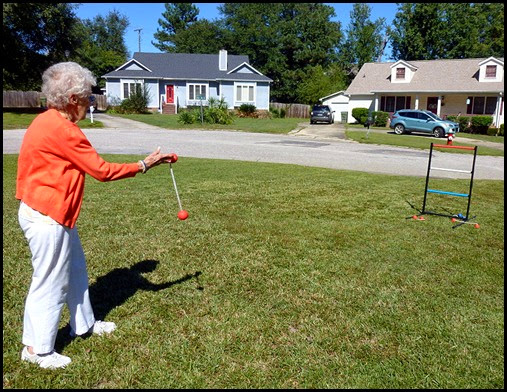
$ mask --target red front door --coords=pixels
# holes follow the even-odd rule
[[[439,97],[428,97],[427,100],[427,110],[437,114],[438,98]]]
[[[166,103],[174,103],[174,85],[166,85]]]

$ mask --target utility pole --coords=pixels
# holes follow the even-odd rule
[[[137,28],[139,29],[135,29],[133,30],[138,32],[138,40],[139,52],[141,52],[141,40],[140,33],[142,29],[143,28]]]
[[[387,38],[388,37],[384,36],[383,41],[382,40],[380,51],[377,60],[377,62],[381,62],[383,53],[387,43]]]

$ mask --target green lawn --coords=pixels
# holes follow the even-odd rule
[[[429,135],[420,135],[412,134],[396,135],[387,130],[383,132],[368,131],[364,129],[360,130],[352,128],[345,131],[347,138],[362,143],[398,146],[428,150],[430,147],[430,143],[439,144],[446,144],[447,140],[443,138],[437,139]],[[476,136],[483,136],[478,139],[485,141],[489,141],[503,143],[503,137],[499,137],[483,135],[468,135],[459,133],[459,137],[470,138],[470,142],[459,142],[453,141],[453,145],[458,146],[473,146],[476,144],[472,138]],[[504,151],[500,149],[480,145],[477,151],[477,155],[504,156]],[[469,153],[469,151],[454,149],[448,149],[444,152],[451,153]]]
[[[19,111],[13,112],[7,112],[3,111],[3,130],[14,129],[23,129],[28,127],[33,120],[39,113],[27,113]],[[93,124],[89,118],[83,120],[78,122],[78,126],[82,128],[102,128],[103,124],[99,121],[94,120]]]
[[[3,388],[196,388],[334,388],[339,389],[504,388],[504,181],[474,180],[471,210],[481,228],[465,225],[452,229],[451,219],[429,215],[424,222],[406,218],[415,213],[409,203],[421,208],[425,178],[379,175],[297,166],[181,157],[173,166],[183,207],[191,214],[185,222],[177,220],[178,207],[168,166],[160,166],[136,178],[103,184],[88,177],[83,207],[78,225],[88,264],[91,295],[97,317],[116,322],[119,328],[109,337],[67,339],[68,313],[65,309],[56,348],[74,360],[66,370],[42,370],[20,360],[23,307],[31,276],[30,253],[17,222],[17,202],[14,198],[17,155],[3,155]],[[466,202],[448,196],[434,195],[427,201],[430,209],[465,213]],[[468,180],[439,180],[431,185],[458,192],[468,187]],[[131,163],[141,156],[103,155],[106,160]]]
[[[169,129],[204,129],[219,130],[223,129],[228,130],[237,130],[247,132],[285,134],[298,127],[298,123],[305,121],[305,119],[297,118],[245,118],[235,117],[233,123],[228,125],[220,124],[203,124],[199,123],[189,124],[182,124],[178,122],[179,115],[165,115],[157,113],[149,114],[133,114],[125,115],[115,114],[115,116],[123,117],[156,126]]]

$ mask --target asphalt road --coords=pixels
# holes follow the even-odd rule
[[[292,164],[375,173],[426,177],[429,151],[379,145],[367,145],[345,140],[337,130],[327,125],[308,127],[288,135],[278,135],[228,131],[168,130],[128,120],[115,118],[104,114],[95,114],[95,118],[103,122],[106,128],[98,129],[84,129],[85,134],[99,153],[126,154],[149,154],[160,145],[165,152],[175,152],[181,158],[188,157]],[[474,179],[485,179],[504,180],[504,157],[478,156],[475,167]],[[473,154],[454,154],[433,150],[432,167],[470,171],[472,168]],[[18,153],[25,130],[3,130],[3,154]],[[471,174],[432,170],[432,177],[469,179]]]

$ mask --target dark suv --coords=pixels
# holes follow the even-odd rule
[[[310,114],[311,115],[310,120],[310,124],[313,124],[319,121],[324,122],[330,123],[330,124],[334,122],[334,113],[328,105],[315,105],[312,110]]]
[[[429,133],[438,138],[443,137],[448,134],[454,134],[459,132],[459,124],[454,122],[442,119],[430,111],[420,110],[412,110],[407,109],[403,110],[400,110],[394,113],[391,120],[390,128],[394,129],[395,134],[400,135],[404,133],[417,132]]]

